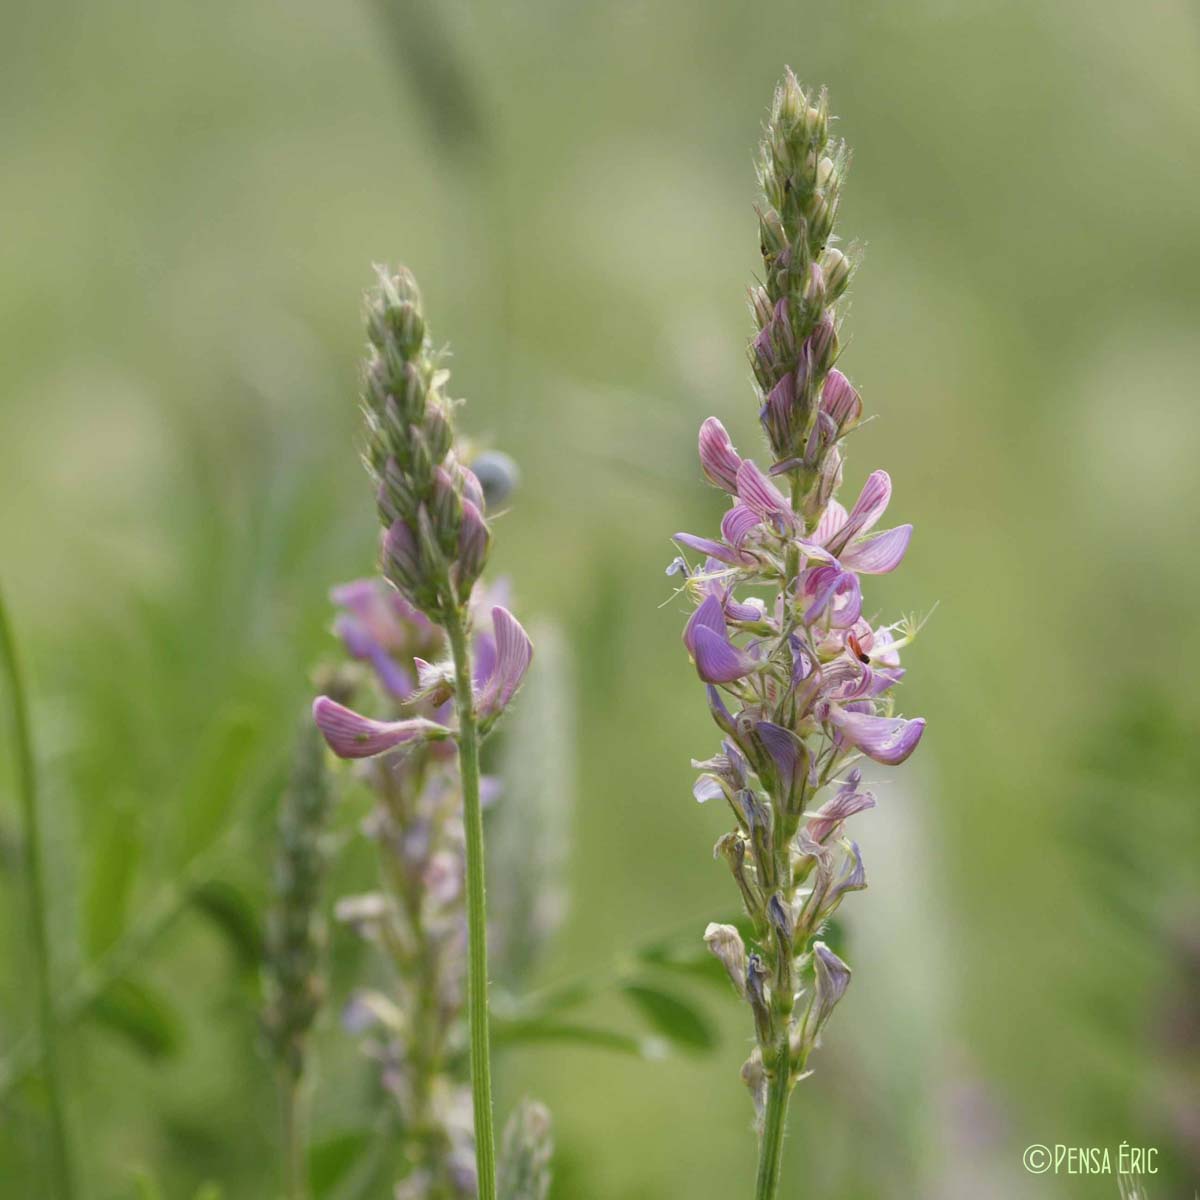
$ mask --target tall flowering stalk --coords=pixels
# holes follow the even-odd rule
[[[383,527],[381,566],[384,577],[412,607],[444,632],[451,659],[445,664],[418,663],[421,699],[436,692],[454,700],[454,714],[445,723],[424,715],[405,715],[387,722],[366,717],[323,695],[314,702],[314,718],[333,751],[344,758],[364,758],[442,741],[457,744],[465,845],[468,934],[468,1015],[476,1161],[480,1200],[495,1200],[495,1144],[490,1070],[484,849],[480,789],[479,745],[521,684],[533,650],[523,628],[502,605],[490,612],[496,653],[483,671],[474,663],[469,638],[473,590],[485,565],[491,539],[480,481],[455,455],[451,403],[445,392],[448,376],[430,342],[415,279],[403,268],[394,275],[380,270],[378,289],[369,297],[367,315],[369,349],[362,400],[367,432],[366,461],[376,485],[377,507]]]
[[[752,1012],[757,1044],[742,1071],[755,1102],[761,1141],[756,1196],[761,1200],[777,1195],[787,1103],[831,1014],[850,982],[850,968],[820,939],[824,926],[847,893],[867,886],[859,847],[844,835],[844,821],[875,804],[857,765],[864,757],[890,766],[903,762],[917,746],[926,723],[895,716],[891,689],[902,679],[898,654],[916,632],[910,623],[876,627],[864,617],[860,576],[892,572],[901,562],[911,537],[911,525],[875,531],[890,499],[891,481],[883,470],[871,473],[849,513],[835,497],[843,475],[842,439],[861,421],[861,397],[835,364],[839,352],[837,304],[851,277],[851,262],[834,244],[833,228],[848,157],[844,143],[830,139],[827,96],[808,97],[789,70],[776,93],[760,152],[762,280],[749,294],[758,330],[749,349],[771,461],[766,472],[736,451],[720,421],[710,416],[700,428],[699,451],[703,474],[732,498],[717,539],[677,533],[676,543],[705,557],[702,567],[675,561],[695,606],[683,639],[707,692],[711,712],[724,737],[718,754],[695,765],[701,772],[694,789],[697,800],[725,799],[737,824],[715,847],[730,868],[753,930],[749,948],[733,925],[709,925],[705,938]],[[745,588],[768,589],[769,599],[738,594]]]

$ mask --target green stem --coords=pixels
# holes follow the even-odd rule
[[[769,1082],[760,1148],[755,1200],[775,1200],[780,1180],[783,1144],[788,1105],[791,1091],[790,1082],[789,1047],[785,1038],[779,1050],[781,1060]]]
[[[284,1194],[287,1200],[307,1200],[307,1157],[305,1148],[303,1079],[296,1077],[285,1065],[281,1071],[279,1092],[281,1105],[281,1135],[282,1143]]]
[[[455,666],[456,705],[459,728],[458,743],[466,850],[468,939],[468,1017],[479,1200],[495,1200],[495,1149],[490,1068],[484,846],[480,791],[479,742],[474,700],[471,657],[461,613],[452,606],[445,626]]]
[[[25,835],[26,867],[25,871],[33,939],[34,969],[52,1141],[52,1172],[55,1194],[62,1200],[71,1200],[74,1194],[73,1178],[64,1102],[64,1093],[56,1039],[56,1025],[51,978],[50,954],[36,776],[27,708],[13,635],[5,606],[0,596],[0,654],[10,696],[12,735],[16,753],[18,786]]]

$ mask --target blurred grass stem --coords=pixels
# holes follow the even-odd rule
[[[307,1200],[308,1194],[303,1081],[285,1067],[281,1071],[279,1091],[281,1112],[281,1134],[283,1161],[284,1200]]]
[[[479,751],[471,658],[461,610],[450,604],[445,627],[454,662],[457,716],[459,724],[458,744],[466,850],[468,942],[468,1014],[478,1190],[479,1200],[495,1200],[495,1146],[490,1066],[484,845],[480,792]]]
[[[11,626],[3,598],[0,594],[0,656],[10,698],[12,733],[17,769],[17,785],[24,828],[26,882],[33,942],[35,983],[39,1013],[40,1036],[51,1131],[51,1171],[55,1194],[62,1200],[70,1200],[74,1195],[73,1176],[57,1041],[57,1027],[53,1000],[45,888],[42,870],[42,848],[36,774],[26,701]]]

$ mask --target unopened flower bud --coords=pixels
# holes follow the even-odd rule
[[[454,571],[457,593],[461,603],[469,597],[471,588],[481,573],[486,562],[490,541],[490,531],[479,510],[469,500],[462,500],[462,516]]]
[[[430,510],[432,523],[442,554],[449,558],[455,556],[462,517],[462,502],[449,473],[440,465],[434,472]]]
[[[750,953],[747,960],[744,992],[753,1012],[757,1036],[761,1046],[770,1044],[773,1038],[773,1024],[767,988],[767,976],[761,958],[756,954]]]
[[[778,212],[773,209],[769,209],[759,214],[761,246],[763,257],[769,259],[779,254],[789,247],[789,240]]]
[[[824,277],[822,269],[816,262],[809,264],[808,277],[804,285],[803,296],[806,305],[813,309],[819,309],[824,305],[826,292]]]
[[[847,256],[837,248],[829,247],[823,252],[820,260],[826,283],[826,292],[829,302],[833,302],[844,292],[852,274],[853,266]]]

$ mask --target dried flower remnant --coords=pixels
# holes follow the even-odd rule
[[[835,365],[839,350],[837,304],[852,276],[852,260],[834,244],[833,229],[849,153],[831,137],[826,96],[807,96],[789,70],[776,93],[760,152],[762,280],[749,294],[757,330],[749,351],[760,400],[759,417],[773,459],[765,470],[739,453],[720,420],[710,416],[700,427],[699,456],[705,478],[731,497],[718,537],[678,533],[675,542],[703,558],[696,566],[677,558],[668,572],[681,575],[695,607],[682,636],[723,739],[718,754],[694,764],[700,772],[694,791],[697,800],[724,799],[737,825],[717,843],[716,854],[729,864],[750,921],[751,946],[733,926],[709,925],[705,939],[752,1010],[757,1045],[742,1072],[756,1102],[761,1136],[757,1197],[776,1196],[788,1097],[851,977],[849,968],[819,937],[846,894],[867,886],[858,846],[844,836],[845,821],[875,804],[856,764],[866,758],[888,766],[903,763],[921,740],[926,722],[894,715],[892,690],[904,675],[898,654],[916,635],[912,622],[878,626],[864,616],[862,576],[891,572],[903,561],[913,527],[877,529],[891,498],[891,478],[881,469],[871,473],[849,511],[835,497],[843,477],[843,440],[861,420],[863,405],[856,389]],[[768,591],[766,601],[744,590]]]

